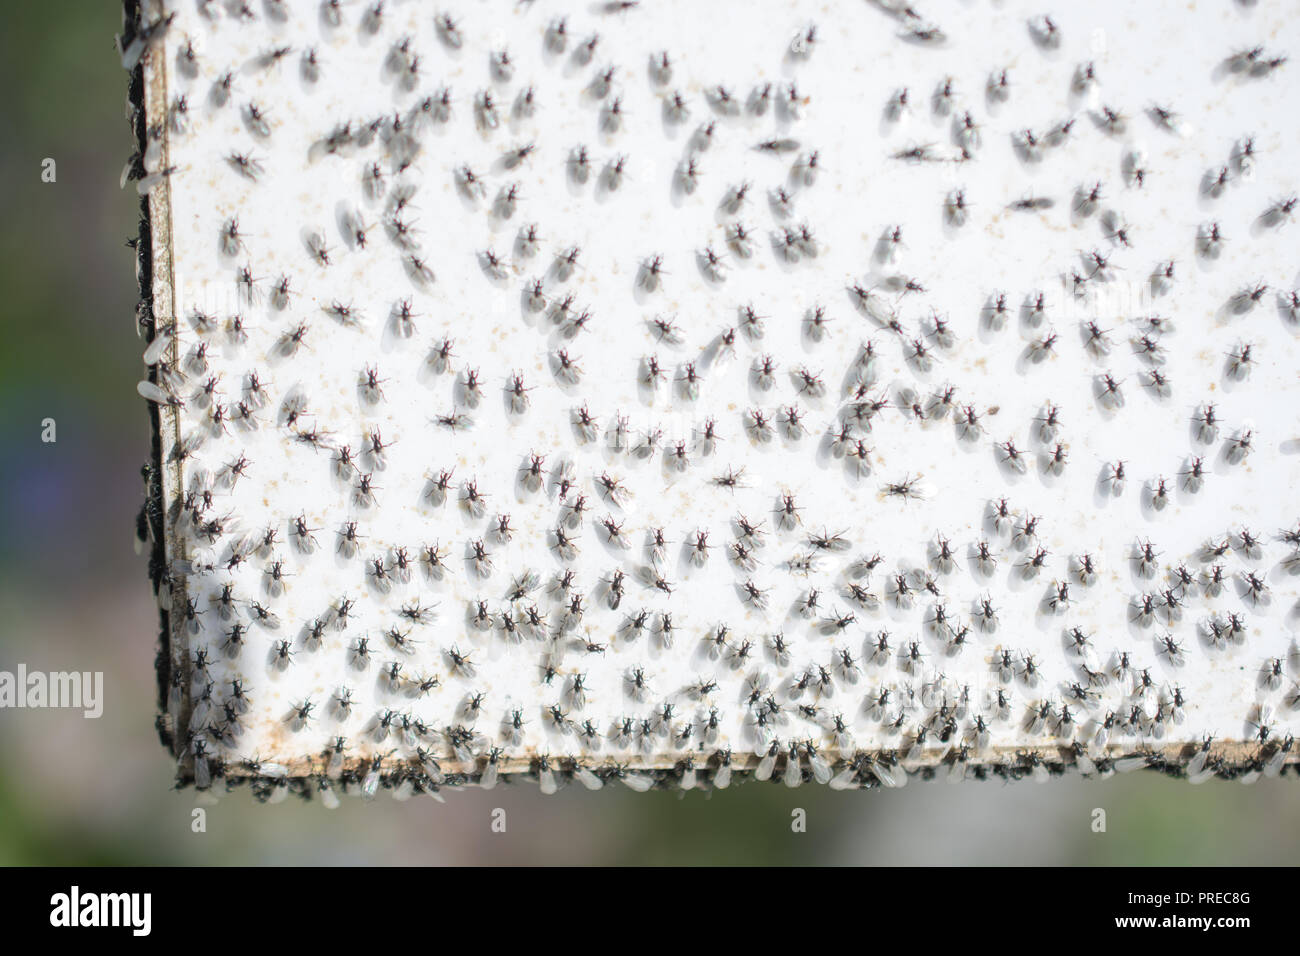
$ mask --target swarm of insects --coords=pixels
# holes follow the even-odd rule
[[[141,382],[155,439],[137,531],[163,619],[158,722],[183,782],[210,791],[248,781],[260,799],[421,794],[527,778],[542,788],[722,789],[739,780],[853,789],[902,786],[912,774],[1009,779],[1151,767],[1191,778],[1272,776],[1294,765],[1300,666],[1283,626],[1297,603],[1296,442],[1297,295],[1288,255],[1298,209],[1288,165],[1295,132],[1264,108],[1291,71],[1283,47],[1216,50],[1213,5],[1178,11],[1195,43],[1172,43],[1156,17],[1046,3],[1012,38],[1017,55],[991,61],[984,38],[999,10],[955,4],[932,23],[904,4],[785,4],[756,51],[693,30],[689,0],[500,12],[478,4],[153,2],[132,4],[119,49],[131,77],[134,150],[123,175],[140,193]],[[1090,57],[1095,32],[1139,33],[1151,75],[1216,77],[1225,105],[1205,108],[1194,91],[1115,84]],[[1286,13],[1259,8],[1248,25],[1270,39]],[[640,29],[651,17],[680,26],[669,34]]]

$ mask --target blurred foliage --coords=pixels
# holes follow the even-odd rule
[[[110,420],[140,419],[136,403],[116,386],[138,370],[133,339],[120,333],[130,329],[134,300],[132,253],[123,243],[135,230],[137,198],[133,190],[118,191],[118,177],[132,145],[124,114],[127,78],[117,62],[112,39],[120,24],[120,13],[113,3],[54,2],[7,5],[5,30],[0,31],[0,80],[8,92],[0,118],[0,141],[4,141],[5,211],[0,236],[0,278],[6,291],[6,310],[12,318],[9,345],[0,355],[0,380],[7,410],[15,396],[58,392],[63,404],[84,404]],[[57,183],[44,184],[39,175],[41,160],[48,157],[57,161]],[[50,404],[28,397],[45,410]]]

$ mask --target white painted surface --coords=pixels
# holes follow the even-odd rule
[[[228,758],[317,756],[337,734],[353,756],[412,751],[371,731],[377,713],[399,710],[433,725],[470,724],[508,755],[588,753],[575,734],[557,733],[544,713],[553,703],[606,732],[620,716],[652,719],[666,701],[674,705],[673,733],[695,722],[689,751],[764,749],[754,738],[749,681],[760,678],[782,704],[781,742],[811,740],[833,756],[832,738],[796,706],[816,702],[823,716],[842,714],[860,748],[910,745],[909,733],[892,734],[864,708],[863,699],[892,687],[895,703],[916,694],[905,728],[914,729],[946,693],[970,687],[958,738],[1004,685],[1014,702],[1013,719],[993,724],[993,748],[1066,744],[1091,738],[1091,721],[1139,703],[1150,717],[1176,684],[1188,699],[1181,722],[1130,734],[1117,729],[1110,741],[1126,752],[1144,744],[1251,738],[1261,702],[1275,707],[1274,733],[1295,732],[1297,578],[1282,566],[1293,550],[1276,536],[1297,526],[1297,326],[1278,305],[1295,288],[1295,227],[1265,228],[1256,219],[1274,200],[1293,194],[1296,131],[1285,106],[1294,90],[1292,66],[1249,80],[1225,71],[1220,62],[1235,50],[1295,48],[1296,27],[1275,7],[1167,7],[1162,14],[1121,4],[1045,4],[1063,32],[1054,52],[1033,43],[1017,11],[975,3],[939,21],[949,39],[933,50],[898,39],[899,23],[872,5],[649,3],[625,14],[568,16],[568,53],[545,53],[543,37],[552,11],[530,5],[455,4],[465,45],[457,52],[440,42],[425,4],[389,3],[378,36],[363,35],[364,5],[344,4],[342,26],[328,27],[313,3],[287,3],[289,21],[239,23],[222,12],[205,23],[194,4],[181,4],[152,80],[189,99],[191,130],[167,139],[178,314],[238,312],[249,322],[249,342],[207,336],[223,402],[234,406],[244,374],[257,368],[271,386],[261,428],[209,437],[186,465],[187,481],[245,454],[253,465],[209,514],[234,514],[245,532],[277,527],[290,574],[283,596],[263,591],[265,558],[222,567],[233,535],[215,545],[218,570],[195,574],[185,584],[205,610],[191,647],[208,647],[219,696],[231,677],[243,677],[252,694],[248,728]],[[845,405],[846,369],[865,340],[879,352],[874,392],[897,404],[899,388],[928,395],[948,383],[983,415],[984,434],[961,441],[951,420],[918,422],[887,407],[863,437],[871,448],[872,475],[854,478],[827,450],[825,434]],[[1091,633],[1100,666],[1127,650],[1136,669],[1149,668],[1157,689],[1145,696],[1112,682],[1079,720],[1079,731],[1029,733],[1021,720],[1029,705],[1054,701],[1080,676],[1062,634],[1075,625]],[[572,633],[514,644],[467,626],[468,608],[480,599],[500,616],[513,576],[532,568],[544,579],[531,601],[558,624],[564,607],[547,593],[557,572],[575,570],[587,611]],[[958,548],[957,570],[936,577],[951,617],[972,624],[975,602],[987,595],[998,606],[999,626],[954,657],[924,628],[937,600],[921,593],[910,610],[889,601],[889,581],[928,564],[928,545],[943,534]],[[377,507],[358,508],[327,454],[289,440],[274,411],[293,388],[309,396],[308,423],[357,450],[376,426],[393,445],[376,472]],[[1231,580],[1218,598],[1187,594],[1181,622],[1133,623],[1131,602],[1181,562],[1199,575],[1206,542],[1249,530],[1261,539],[1258,558],[1235,549],[1220,560]],[[312,149],[340,123],[406,115],[445,84],[455,112],[449,124],[414,124],[421,149],[409,171],[394,176],[380,141],[335,155]],[[549,469],[569,460],[590,507],[573,561],[560,561],[548,542],[562,505],[549,480],[546,492],[527,494],[517,483],[521,463],[542,453]],[[618,413],[670,446],[715,417],[722,441],[683,472],[611,450],[605,433]],[[950,120],[931,112],[930,95],[946,74],[958,89],[955,113],[969,109],[983,128],[973,162],[908,163],[890,157],[922,143],[953,155]],[[431,584],[417,570],[410,583],[379,593],[366,578],[362,559],[441,542],[452,573]],[[408,218],[437,277],[427,291],[413,284],[385,230],[385,202],[398,181],[418,186]],[[283,624],[277,632],[252,624],[245,650],[228,660],[219,650],[227,626],[208,605],[221,582],[273,609]],[[1035,418],[1052,401],[1060,407],[1070,463],[1058,479],[1034,464],[1020,477],[998,464],[1005,441],[1038,457]],[[1038,543],[1050,553],[1043,572],[1026,582],[1015,567],[1028,552],[986,526],[987,502],[1005,495],[1017,514],[1041,518]],[[795,83],[808,102],[797,122],[771,110],[721,116],[705,98],[721,82],[743,101],[756,85]],[[886,296],[907,334],[901,339],[856,309],[847,286],[881,286],[889,274],[915,276],[925,292]],[[787,264],[768,237],[785,223],[773,213],[768,191],[791,189],[794,225],[810,224],[822,246],[816,258]],[[1163,401],[1138,376],[1146,367],[1129,343],[1149,314],[1174,322],[1161,341],[1173,394]],[[531,277],[545,277],[548,297],[571,295],[592,322],[573,339],[523,303]],[[528,84],[536,86],[537,115],[486,133],[474,128],[474,94],[489,88],[505,112]],[[1258,165],[1214,200],[1199,193],[1205,171],[1230,163],[1234,142],[1254,134]],[[752,407],[770,416],[796,401],[809,434],[756,444],[743,426]],[[927,374],[904,360],[934,309],[959,338]],[[1011,137],[1029,126],[1041,137],[1055,122],[1077,118],[1073,139],[1033,163],[1017,158]],[[767,542],[751,575],[727,559],[738,513],[763,523]],[[1116,278],[1078,299],[1063,286],[1090,249],[1110,255]],[[346,631],[328,630],[319,649],[302,647],[303,628],[344,594],[359,602]],[[843,595],[847,565],[878,551],[884,560],[868,581],[879,611],[858,609]],[[414,600],[437,606],[436,621],[411,628],[414,653],[392,650],[383,633]],[[648,529],[662,527],[670,596],[638,583]],[[1038,684],[1000,683],[990,661],[1001,648],[1033,655],[1044,671]],[[766,319],[760,342],[739,335],[729,361],[709,347],[747,303]],[[654,632],[629,641],[619,627],[631,611],[670,612],[677,634],[671,648]],[[674,188],[694,132],[717,121],[694,194]],[[841,533],[853,543],[801,575],[783,565],[809,549],[808,534]],[[754,645],[748,663],[709,659],[702,641],[719,623]],[[883,627],[898,648],[919,639],[924,665],[909,675],[896,657],[872,664],[871,641]],[[408,35],[422,67],[412,92],[383,68],[393,44]],[[1199,633],[1205,619],[1238,613],[1246,623],[1245,639],[1213,650]],[[442,680],[426,697],[390,692],[380,680],[383,665]],[[651,757],[606,741],[597,759],[662,765],[682,752],[654,736]],[[811,667],[835,672],[833,693],[789,694],[789,683]],[[1130,555],[1138,538],[1158,548],[1160,571],[1150,582],[1136,576]],[[1175,108],[1192,127],[1184,138],[1157,127],[1143,110],[1157,103]],[[344,242],[338,218],[346,205],[373,227],[364,249]],[[1081,322],[1110,329],[1112,354],[1096,361],[1082,347]],[[479,369],[485,397],[477,410],[458,402],[455,382],[467,369]],[[748,261],[726,248],[725,227],[742,220],[759,239]],[[1069,575],[1069,556],[1087,552],[1101,559],[1096,585],[1085,589]],[[288,544],[289,519],[304,512],[320,547],[311,556]],[[1217,220],[1228,238],[1217,260],[1196,253],[1201,223]],[[1091,217],[1072,214],[1075,186],[1101,180],[1101,209]],[[1227,356],[1249,342],[1259,364],[1244,383],[1225,375]],[[578,387],[560,387],[550,362],[565,347],[585,372]],[[510,415],[503,392],[509,375],[521,372],[531,390],[524,415]],[[1216,402],[1221,435],[1198,443],[1192,415],[1203,402]],[[429,475],[455,468],[455,492],[441,508],[425,499]],[[816,148],[824,169],[813,186],[791,186],[792,165]],[[944,195],[961,187],[971,205],[969,223],[954,228],[943,217]],[[354,518],[366,540],[356,560],[336,553],[337,529]],[[627,575],[626,595],[616,612],[604,606],[598,584],[620,567]],[[487,514],[472,520],[456,503],[464,479],[487,493]],[[1094,377],[1110,370],[1122,382],[1121,409],[1101,408]],[[898,501],[881,494],[887,483],[923,475],[924,501]],[[404,341],[390,331],[394,303],[410,298],[418,332]],[[709,283],[695,253],[711,244],[730,267],[724,283]],[[1147,278],[1159,261],[1175,259],[1180,279],[1153,300]],[[1101,86],[1092,97],[1070,92],[1076,65],[1094,59]],[[1144,505],[1143,483],[1162,475],[1176,489],[1162,512]],[[641,261],[661,253],[666,274],[660,292],[636,285]],[[584,403],[601,424],[601,439],[578,442],[570,418]],[[1150,170],[1144,189],[1125,184],[1125,153],[1141,147]],[[436,342],[455,339],[454,375],[432,373],[427,358]],[[805,62],[786,55],[792,35],[816,22],[819,42]],[[592,483],[604,471],[624,481],[633,497],[620,509]],[[1116,210],[1132,225],[1130,248],[1106,237],[1101,210]],[[1245,285],[1270,287],[1256,308],[1240,316],[1224,305]],[[1205,455],[1209,477],[1196,495],[1179,478],[1189,455]],[[486,199],[471,201],[455,185],[463,165],[486,175]],[[637,384],[644,357],[656,355],[669,377],[655,394]],[[800,525],[778,532],[772,511],[785,491],[796,496]],[[975,574],[968,549],[987,538],[999,558],[992,576]],[[606,161],[628,156],[626,182],[613,194],[597,185]],[[779,372],[770,391],[756,389],[748,371],[760,356],[773,355]],[[583,251],[573,277],[561,283],[550,269],[553,256],[576,244]],[[625,552],[607,547],[598,521],[609,513],[632,536]],[[1242,465],[1225,460],[1227,440],[1252,428],[1255,450]],[[542,252],[531,261],[513,248],[520,227],[538,223]],[[902,225],[904,245],[891,265],[876,259],[877,238]],[[1048,319],[1032,329],[1018,312],[1026,296],[1046,293]],[[1041,605],[1053,580],[1069,581],[1072,605],[1061,615]],[[824,398],[800,395],[790,372],[806,366],[827,386]],[[667,49],[675,65],[668,85],[653,83],[647,67],[652,52]],[[256,183],[237,175],[225,158],[248,151],[265,166]],[[377,366],[384,401],[369,405],[357,388],[364,366]],[[687,401],[674,385],[686,362],[696,362],[705,384]],[[664,91],[680,90],[691,116],[678,126],[664,120]],[[824,305],[832,324],[815,344],[803,333],[807,310]],[[474,575],[465,550],[482,537],[492,554],[493,573]],[[528,720],[519,747],[501,739],[499,723],[513,708]],[[237,215],[244,248],[234,257],[220,255],[222,225]],[[274,355],[280,336],[302,321],[307,340],[293,358]],[[704,569],[684,560],[683,543],[698,530],[709,532]],[[1271,588],[1267,605],[1246,600],[1240,574],[1255,571]],[[985,302],[999,291],[1012,313],[1000,331],[987,328]],[[1094,120],[1102,105],[1127,114],[1127,132],[1106,135]],[[516,181],[522,198],[509,219],[493,214],[493,197]],[[626,113],[623,130],[602,131],[602,104],[619,95]],[[738,586],[749,578],[768,592],[767,612],[744,607]],[[239,112],[254,101],[268,113],[270,139],[260,139]],[[370,201],[362,192],[368,163],[384,165],[385,195]],[[1056,355],[1034,363],[1026,351],[1035,336],[1057,331]],[[508,278],[493,282],[479,266],[488,248],[509,259]],[[657,341],[648,322],[671,316],[682,328],[680,345]],[[568,157],[583,144],[594,162],[586,184],[574,183]],[[207,99],[218,75],[235,72],[232,101],[221,109]],[[992,104],[984,92],[989,73],[1007,69],[1009,100]],[[365,317],[360,329],[346,329],[322,310],[349,303]],[[309,257],[303,234],[319,229],[331,250],[326,268]],[[515,64],[514,80],[494,81],[488,57],[506,48]],[[643,667],[652,690],[643,702],[626,694],[625,674]],[[732,185],[753,183],[738,217],[718,209]],[[451,433],[434,420],[458,407],[474,419],[473,430]],[[853,610],[858,620],[838,635],[823,634],[818,618]],[[1107,462],[1123,460],[1127,486],[1110,495],[1102,480]],[[273,309],[270,287],[283,274],[295,290],[288,310]],[[260,297],[240,303],[234,276],[249,265]],[[1285,677],[1275,690],[1259,680],[1268,658],[1285,658]],[[268,666],[274,642],[289,638],[294,662],[283,671]],[[190,400],[179,420],[182,435],[204,427],[200,403]],[[350,661],[349,647],[369,636],[374,660],[361,672]],[[475,676],[454,675],[446,650],[472,652]],[[493,542],[492,517],[509,512],[515,535],[508,544]],[[799,149],[781,157],[754,148],[763,140],[797,138]],[[791,610],[814,587],[823,605],[811,622]],[[355,699],[350,719],[331,713],[330,698],[349,686]],[[612,91],[603,101],[588,86],[602,69],[616,67]],[[284,717],[306,697],[316,717],[295,731]],[[198,52],[198,78],[176,68],[187,37]],[[906,86],[911,116],[891,122],[886,106]],[[531,142],[537,150],[507,171],[499,161],[512,148]],[[307,85],[299,56],[314,47],[321,80]],[[571,51],[599,30],[599,48],[587,66]],[[473,692],[486,695],[476,722],[456,709]],[[1056,201],[1041,213],[1006,206],[1028,196]],[[845,649],[859,664],[855,681],[833,671]],[[707,745],[700,724],[712,705],[721,735]],[[1157,644],[1171,632],[1184,652],[1178,667]],[[730,467],[745,477],[736,491],[710,483]],[[770,635],[783,632],[790,663],[772,659]],[[183,318],[180,354],[204,339]],[[582,707],[565,694],[573,674],[588,688]],[[293,51],[268,69],[254,61],[277,46]],[[687,693],[701,678],[718,682],[706,701]],[[538,679],[549,648],[559,677]]]

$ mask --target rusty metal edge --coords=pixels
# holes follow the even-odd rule
[[[188,672],[187,644],[177,628],[178,617],[170,612],[174,602],[187,599],[186,580],[175,578],[170,570],[179,550],[168,513],[168,502],[176,501],[184,486],[183,465],[179,461],[169,468],[165,449],[174,446],[179,436],[179,417],[176,409],[147,401],[151,431],[151,444],[146,493],[146,512],[158,517],[156,525],[151,522],[150,578],[159,608],[159,646],[155,663],[159,687],[155,725],[161,741],[180,762],[178,786],[183,776],[193,774],[184,732],[190,711],[189,681],[184,681],[181,699],[175,707],[170,706],[170,688],[175,674]],[[140,268],[138,314],[151,338],[160,325],[177,318],[173,275],[171,181],[170,175],[141,198],[140,227],[136,242]],[[162,168],[168,165],[170,150],[165,119],[167,98],[166,42],[146,51],[131,74],[128,96],[134,109],[135,137],[141,159],[146,154],[149,128],[157,123],[162,130]],[[122,0],[126,30],[133,30],[141,18],[141,0]],[[178,361],[179,345],[173,340],[169,359]]]
[[[383,759],[351,759],[331,773],[325,753],[317,757],[302,757],[282,766],[284,773],[265,773],[255,766],[235,765],[214,768],[212,790],[220,780],[227,792],[247,785],[258,799],[266,799],[279,787],[288,787],[303,799],[311,799],[314,790],[336,790],[347,793],[360,788],[365,779],[374,775],[376,788],[394,789],[407,784],[416,793],[479,787],[488,761],[438,761],[442,779],[435,782],[415,759],[401,760],[384,770]],[[685,771],[697,771],[696,789],[712,789],[712,777],[723,761],[719,754],[650,755],[631,765],[608,756],[587,758],[528,756],[498,759],[496,777],[504,783],[537,782],[543,770],[550,770],[559,781],[567,781],[582,767],[606,782],[624,775],[650,779],[649,789],[681,789]],[[1071,770],[1082,773],[1072,745],[1047,748],[991,748],[976,756],[963,758],[964,779],[1013,781],[1027,777],[1040,765],[1050,776],[1060,776]],[[873,766],[897,767],[901,762],[909,777],[931,778],[956,766],[956,749],[935,747],[913,761],[902,761],[898,750],[857,751],[850,755],[838,754],[826,760],[835,774],[856,766],[855,784],[846,789],[875,789],[883,785]],[[1179,778],[1187,777],[1186,765],[1201,743],[1184,741],[1153,749],[1106,748],[1104,756],[1090,756],[1099,777],[1113,774],[1117,762],[1136,759],[1143,763],[1137,768]],[[1266,758],[1275,755],[1282,743],[1258,744],[1233,741],[1211,744],[1208,763],[1215,778],[1235,779],[1263,770]],[[735,783],[752,781],[761,758],[748,754],[725,757]],[[1277,774],[1300,777],[1300,753],[1288,753]],[[782,762],[770,780],[780,780],[785,768]],[[810,767],[802,765],[802,780],[811,781]],[[178,785],[193,786],[193,776],[188,774]]]

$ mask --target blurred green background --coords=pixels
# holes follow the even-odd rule
[[[127,80],[112,46],[121,12],[110,0],[42,0],[7,4],[0,16],[0,183],[0,270],[4,323],[0,376],[0,669],[104,671],[106,708],[98,721],[67,711],[0,710],[0,864],[469,863],[1189,864],[1294,863],[1300,843],[1300,802],[1294,779],[1245,785],[1213,781],[1197,788],[1148,773],[1090,783],[1075,779],[1009,785],[914,782],[901,792],[833,793],[824,788],[748,785],[710,796],[568,790],[547,799],[532,785],[447,795],[447,803],[349,800],[336,812],[294,801],[262,807],[240,792],[207,809],[207,833],[190,832],[195,793],[173,791],[170,761],[153,732],[156,616],[142,560],[132,552],[133,519],[141,498],[140,466],[148,450],[147,415],[135,392],[143,343],[134,336],[134,254],[123,243],[135,230],[138,205],[134,189],[118,190],[118,176],[133,144],[123,117]],[[40,442],[41,419],[57,419],[57,444]],[[507,833],[490,832],[495,807],[507,809]],[[791,811],[807,811],[807,833],[791,833]],[[1090,831],[1095,806],[1107,811],[1107,833]],[[57,161],[57,183],[41,183],[41,162]]]

